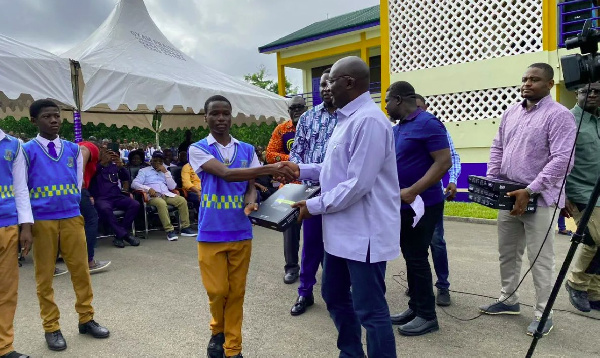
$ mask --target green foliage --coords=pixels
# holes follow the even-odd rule
[[[106,138],[110,139],[113,141],[126,139],[130,142],[147,143],[155,143],[155,133],[149,129],[142,129],[137,127],[129,128],[125,126],[118,128],[114,125],[108,127],[103,124],[96,125],[89,123],[82,126],[82,135],[84,139],[93,136],[100,140]],[[266,146],[277,124],[275,123],[268,124],[263,122],[258,125],[253,123],[249,126],[245,124],[232,126],[231,133],[237,139],[257,146],[259,145]],[[16,135],[22,136],[28,138],[34,138],[37,134],[37,129],[26,116],[17,121],[14,117],[8,117],[0,121],[0,126],[6,133],[12,132]],[[185,129],[181,129],[161,131],[159,139],[162,147],[174,145],[176,147],[185,139]],[[59,135],[70,141],[74,141],[74,125],[64,118]],[[197,141],[205,137],[209,134],[208,128],[198,128],[192,130],[192,140]]]
[[[270,75],[269,74],[266,69],[265,65],[260,65],[255,73],[245,75],[244,78],[245,81],[259,87],[278,94],[278,83],[279,82],[264,78]],[[285,89],[286,95],[294,94],[298,94],[298,86],[293,86],[286,76],[285,81]]]

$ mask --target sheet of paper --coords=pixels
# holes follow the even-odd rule
[[[413,223],[412,227],[415,227],[424,214],[425,208],[423,199],[418,195],[417,195],[414,201],[410,205],[414,212],[415,212],[415,216],[413,219]]]

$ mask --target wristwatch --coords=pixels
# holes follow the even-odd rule
[[[531,188],[527,187],[525,189],[529,196],[531,197],[536,194]]]

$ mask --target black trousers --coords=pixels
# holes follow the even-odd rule
[[[286,230],[283,232],[284,240],[284,251],[285,265],[284,269],[286,273],[293,272],[298,273],[300,270],[299,262],[299,258],[300,236],[301,224],[296,222]]]
[[[435,305],[435,297],[433,291],[432,274],[430,265],[428,259],[429,250],[436,224],[440,220],[443,215],[444,202],[439,202],[441,203],[426,207],[424,215],[413,229],[412,225],[415,214],[411,208],[401,210],[401,250],[407,266],[407,277],[410,294],[409,307],[415,312],[417,316],[427,320],[431,320],[436,318]]]

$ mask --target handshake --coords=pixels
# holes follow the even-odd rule
[[[277,163],[265,166],[269,172],[269,175],[273,175],[274,179],[282,183],[289,183],[298,180],[300,176],[300,170],[299,166],[295,163],[287,161]],[[299,209],[298,223],[300,223],[304,220],[312,217],[309,211],[305,200],[291,204],[291,207]]]
[[[300,167],[295,163],[287,161],[267,165],[263,167],[267,175],[273,176],[275,180],[284,183],[289,183],[295,181],[299,178],[300,174]]]

